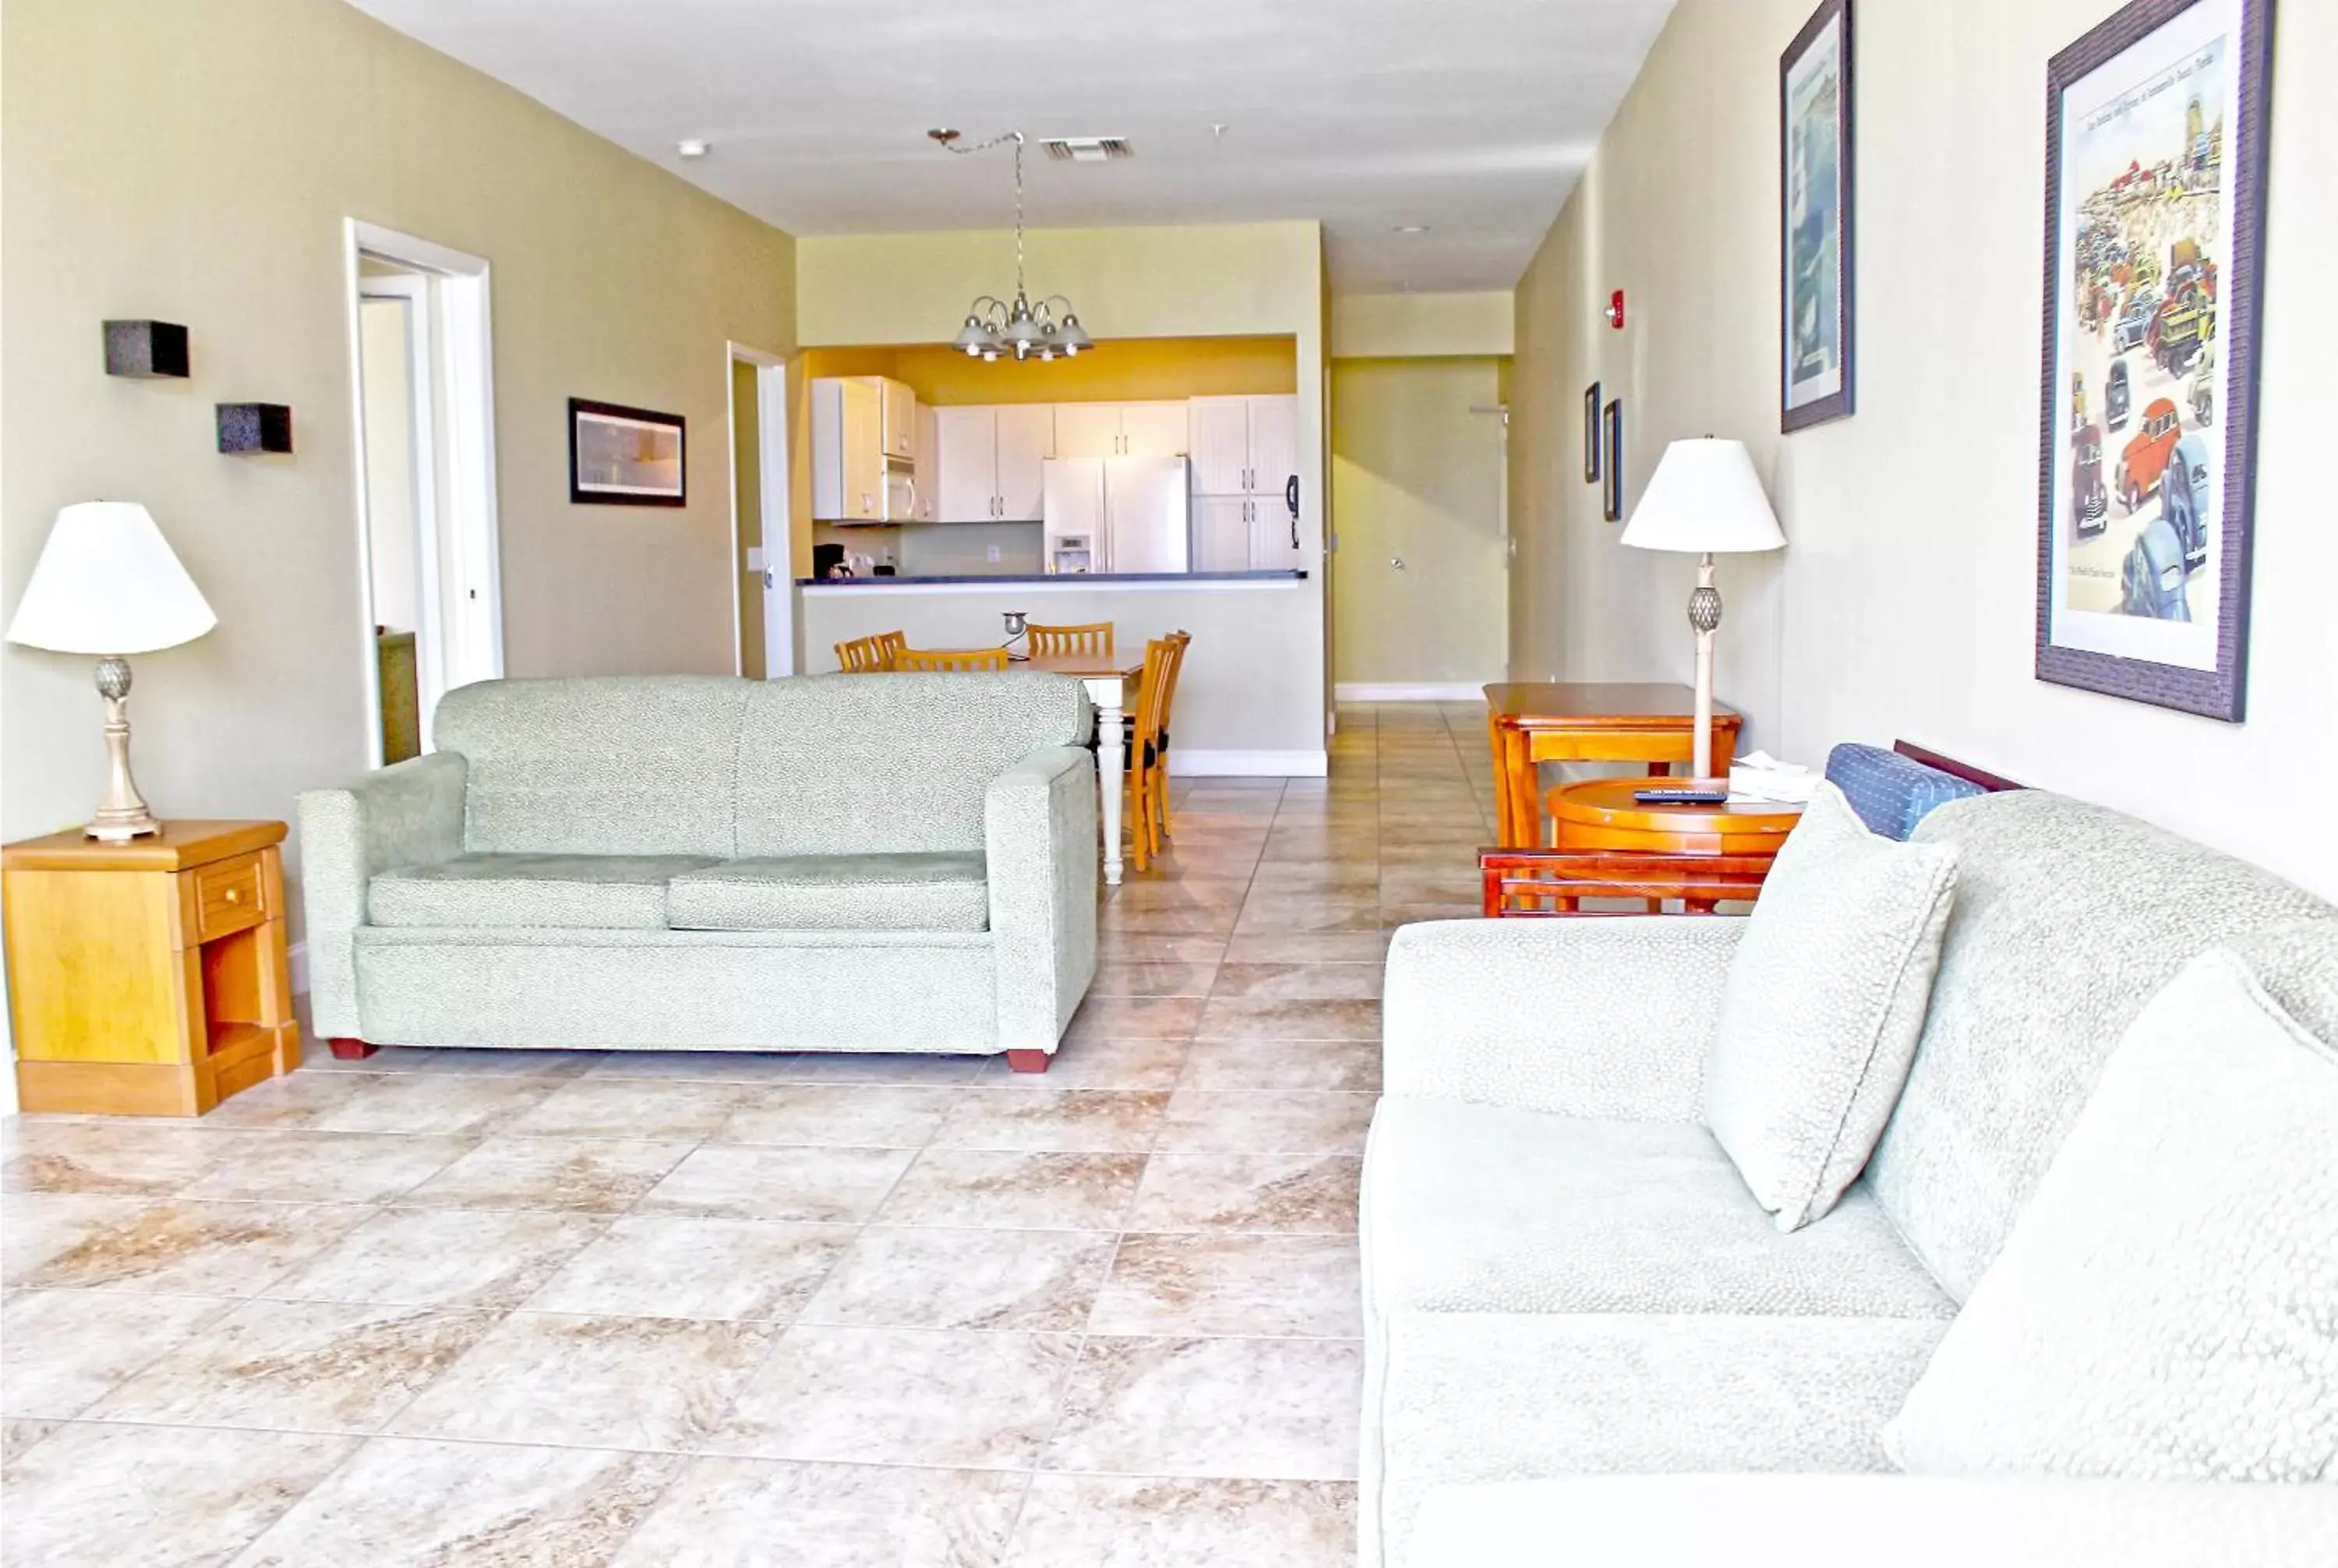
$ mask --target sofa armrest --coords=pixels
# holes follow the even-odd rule
[[[2323,1568],[2338,1560],[2338,1487],[2316,1485],[1851,1475],[1728,1475],[1622,1476],[1439,1487],[1428,1497],[1403,1559],[1414,1568],[1540,1568],[1556,1563],[1629,1563],[1635,1568],[2066,1568],[2097,1563],[2127,1568]]]
[[[1002,1049],[1053,1051],[1094,976],[1096,960],[1096,908],[1099,869],[1097,778],[1095,760],[1085,748],[1066,746],[1035,751],[999,775],[987,788],[985,805],[987,868],[991,927],[997,952],[997,1015]]]
[[[305,790],[297,799],[313,1028],[323,1038],[360,1036],[355,986],[353,932],[367,923],[368,887],[374,873],[389,867],[442,862],[463,851],[467,761],[460,753],[439,750],[380,769],[347,787]]]
[[[1722,988],[1744,922],[1726,917],[1652,916],[1420,923],[1399,929],[1386,961],[1383,1085],[1388,1093],[1438,1096],[1584,1116],[1646,1120],[1699,1120],[1704,1059],[1715,1033]]]

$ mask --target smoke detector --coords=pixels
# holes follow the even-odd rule
[[[1044,138],[1040,143],[1051,159],[1081,162],[1099,162],[1129,159],[1135,156],[1134,149],[1126,138],[1115,136]]]

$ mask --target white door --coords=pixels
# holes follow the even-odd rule
[[[1190,570],[1189,478],[1184,460],[1174,457],[1124,460],[1102,464],[1110,540],[1107,554],[1112,572],[1125,573],[1177,573]]]
[[[1293,539],[1294,527],[1291,513],[1281,497],[1263,495],[1250,498],[1250,556],[1249,570],[1282,571],[1297,569],[1299,553]]]
[[[1191,516],[1193,544],[1191,569],[1197,572],[1239,572],[1251,570],[1251,544],[1248,499],[1241,496],[1202,496],[1193,500]]]
[[[916,410],[911,466],[916,486],[915,520],[928,523],[935,521],[940,482],[936,409],[929,405],[918,404]]]
[[[1122,406],[1117,404],[1055,404],[1055,455],[1065,459],[1121,456]]]
[[[1289,396],[1259,396],[1248,399],[1251,481],[1247,488],[1281,505],[1289,481],[1298,474],[1296,397]]]
[[[1040,521],[1044,514],[1044,465],[1058,454],[1055,405],[999,405],[997,409],[996,466],[999,519],[1009,521]]]
[[[1121,407],[1122,456],[1156,458],[1184,456],[1190,449],[1188,407],[1184,400],[1133,403]]]
[[[1198,495],[1230,495],[1243,494],[1247,488],[1246,476],[1249,462],[1249,397],[1234,396],[1194,397],[1188,404],[1190,439],[1194,492]]]
[[[934,409],[935,435],[933,448],[938,472],[933,485],[937,522],[956,523],[987,521],[996,515],[997,495],[997,409],[987,407],[953,407]]]
[[[863,381],[846,380],[840,387],[842,402],[841,435],[843,450],[842,468],[845,483],[843,515],[857,520],[876,520],[884,514],[884,485],[882,399],[877,388]]]

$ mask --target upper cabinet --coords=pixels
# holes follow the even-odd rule
[[[1055,405],[1056,456],[1065,458],[1097,458],[1125,456],[1170,456],[1184,455],[1190,448],[1186,402],[1181,400],[1129,403],[1069,403]]]
[[[879,389],[868,379],[817,378],[810,385],[810,436],[813,517],[827,522],[876,522],[884,520],[888,508],[887,463],[883,444],[883,399]]]
[[[1057,407],[1050,405],[997,405],[937,407],[935,450],[938,471],[932,522],[1041,521],[1044,508],[1044,464],[1056,454]]]
[[[869,377],[879,392],[881,407],[882,451],[889,459],[904,464],[912,463],[915,456],[918,402],[913,389],[904,383],[887,377]]]
[[[1190,400],[1194,485],[1196,495],[1282,496],[1297,473],[1297,398],[1289,395],[1199,397]]]

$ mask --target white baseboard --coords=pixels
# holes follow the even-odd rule
[[[1336,682],[1335,698],[1340,702],[1470,701],[1484,700],[1484,682]]]
[[[1328,771],[1328,754],[1321,750],[1189,750],[1173,748],[1169,756],[1169,770],[1174,777],[1325,777]]]
[[[307,946],[305,941],[290,945],[288,951],[288,962],[292,993],[297,995],[308,993],[309,986]]]

